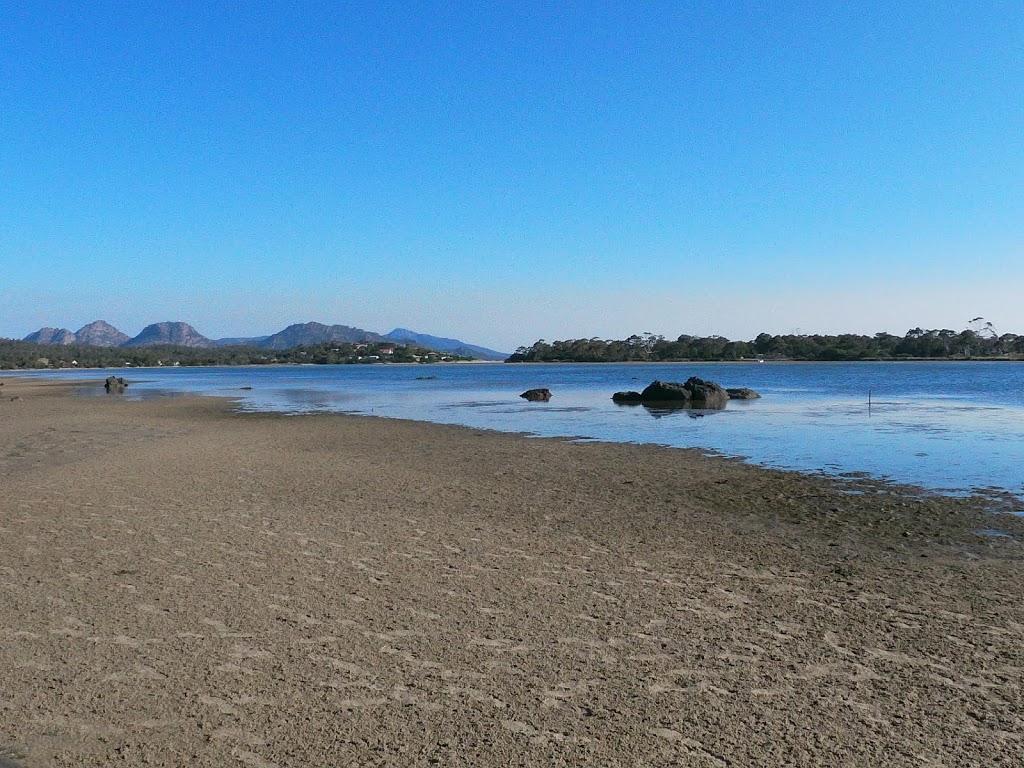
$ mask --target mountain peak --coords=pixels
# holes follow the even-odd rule
[[[23,340],[26,341],[46,345],[67,345],[76,343],[76,335],[67,329],[63,328],[44,327],[39,330],[26,336]]]
[[[341,325],[333,325],[329,326],[315,322],[293,324],[259,342],[258,346],[271,349],[284,349],[326,342],[348,342],[379,341],[384,339],[380,335],[357,328]]]
[[[103,320],[96,320],[84,326],[75,332],[76,342],[80,344],[104,347],[119,347],[130,340],[129,336]]]
[[[123,343],[123,347],[134,347],[164,345],[175,345],[199,348],[215,347],[214,342],[201,334],[193,327],[187,323],[175,321],[168,321],[149,325],[145,328],[135,337]]]

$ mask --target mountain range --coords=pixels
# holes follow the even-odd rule
[[[493,359],[499,359],[504,360],[508,355],[483,347],[467,343],[454,339],[418,333],[402,328],[398,328],[385,335],[385,339],[401,343],[406,343],[440,351],[453,353],[462,356],[488,360]]]
[[[413,344],[430,349],[486,360],[504,360],[508,354],[454,339],[417,333],[401,327],[383,335],[344,325],[326,325],[314,322],[294,324],[272,335],[251,337],[234,337],[211,339],[198,332],[193,326],[183,322],[163,322],[147,325],[136,337],[130,337],[105,321],[97,320],[73,332],[65,328],[45,327],[25,337],[24,341],[48,345],[63,345],[78,344],[106,347],[141,347],[163,345],[174,345],[199,348],[240,345],[279,350],[328,342],[384,342],[391,341],[401,344]]]

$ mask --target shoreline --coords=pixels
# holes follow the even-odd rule
[[[721,458],[741,460],[751,466],[821,478],[829,481],[860,486],[867,484],[909,495],[984,499],[994,512],[1006,510],[1024,516],[1024,492],[985,478],[975,478],[973,482],[966,479],[958,486],[937,484],[934,479],[917,481],[906,473],[894,476],[878,467],[862,468],[855,463],[844,468],[841,464],[818,465],[806,462],[804,466],[775,461],[761,460],[741,449],[731,451],[711,445],[677,444],[655,440],[646,444],[701,451]],[[205,390],[205,396],[226,398],[237,403],[239,412],[256,413],[279,413],[291,416],[307,413],[332,413],[329,409],[308,411],[279,408],[275,412],[273,403],[258,405],[251,410],[243,407],[250,385]],[[525,434],[534,439],[552,438],[629,444],[633,442],[614,437],[584,437],[587,431],[535,432],[518,429],[508,429],[508,433]],[[166,397],[192,397],[203,395],[199,390],[152,389],[146,390],[129,387],[125,397],[132,400],[148,400]],[[88,387],[100,394],[103,383],[85,368],[81,377],[59,378],[55,375],[22,377],[26,381],[64,381],[79,387]],[[334,412],[388,419],[410,418],[432,424],[451,424],[447,421],[432,421],[427,417],[404,417],[377,413],[372,407],[366,412],[339,410]],[[502,431],[504,426],[473,425],[471,420],[468,428]],[[129,384],[150,384],[158,380],[143,378],[128,379]],[[240,368],[256,369],[268,366],[228,366],[222,369]],[[159,368],[135,368],[122,371],[155,371]],[[576,365],[578,364],[538,363],[529,365]],[[876,405],[884,405],[884,401],[876,399]],[[870,386],[867,404],[870,410]],[[269,366],[288,368],[302,366]],[[751,407],[743,402],[739,407]]]
[[[742,364],[813,364],[818,365],[872,363],[955,363],[996,362],[1019,363],[1024,362],[1024,356],[1013,358],[1002,357],[982,358],[866,358],[854,360],[817,360],[780,358],[760,360],[754,359],[744,359],[692,360],[686,359],[674,360],[585,361],[519,361],[507,364],[516,366],[523,365],[541,366],[554,365],[653,365],[676,364],[701,365]]]
[[[925,497],[865,482],[858,493],[831,479],[753,466],[693,449],[533,438],[456,426],[336,414],[290,416],[233,412],[227,398],[181,397],[144,401],[69,396],[69,384],[5,378],[0,405],[0,521],[5,543],[0,552],[0,679],[0,749],[17,744],[22,765],[394,765],[827,765],[1018,764],[1024,757],[1021,671],[1024,667],[1023,519],[988,513],[977,498]],[[973,533],[984,526],[1005,529],[1013,539]]]
[[[580,365],[590,366],[633,365],[647,366],[662,365],[701,365],[772,364],[855,365],[861,363],[880,363],[884,364],[913,363],[1024,363],[1024,356],[1016,357],[944,358],[868,358],[853,360],[818,360],[782,358],[778,359],[735,359],[698,360],[694,359],[608,361],[525,361],[509,362],[505,360],[466,360],[428,363],[416,362],[401,363],[389,362],[361,363],[256,363],[206,365],[94,367],[79,366],[64,368],[34,368],[0,369],[0,376],[9,375],[14,378],[21,374],[46,373],[58,373],[62,371],[115,371],[183,369],[199,369],[217,367],[246,369],[335,366],[409,367],[413,368],[442,366],[485,365],[541,366]]]

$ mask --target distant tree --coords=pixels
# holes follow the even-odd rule
[[[974,332],[979,338],[988,339],[998,338],[998,334],[995,329],[992,323],[979,316],[974,318],[969,321],[968,328]]]

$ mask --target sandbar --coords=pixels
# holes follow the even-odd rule
[[[121,397],[76,397],[72,385],[0,377],[0,758],[0,766],[702,766],[1019,766],[1024,764],[1024,520],[991,512],[991,503],[760,468],[691,450],[547,439],[364,416],[240,414],[224,399],[179,397],[137,402]]]

